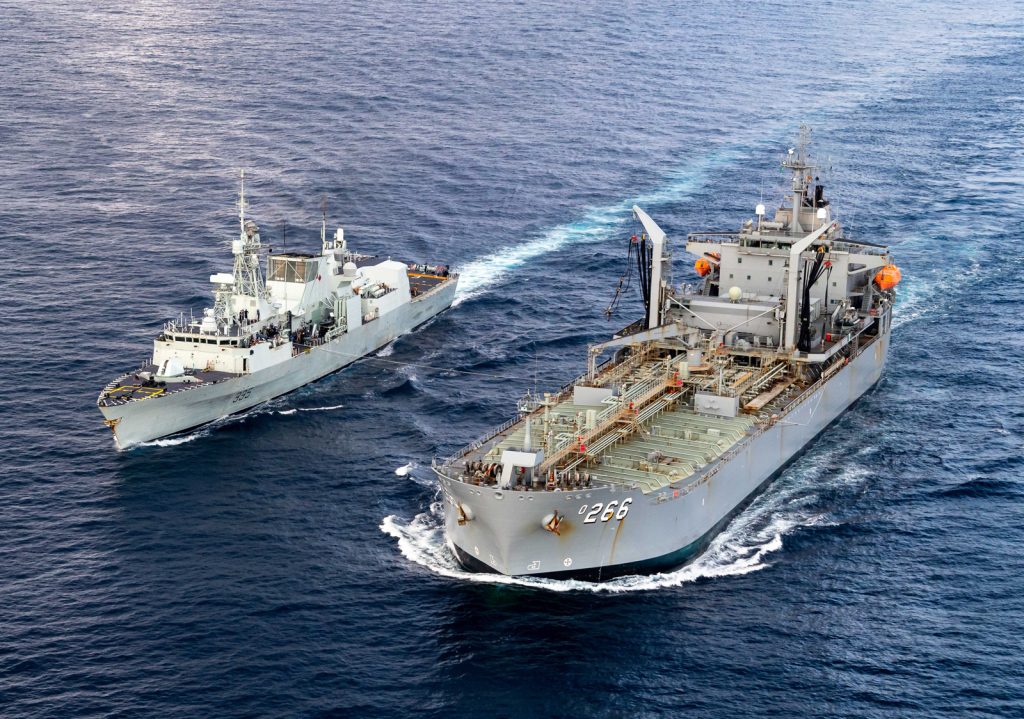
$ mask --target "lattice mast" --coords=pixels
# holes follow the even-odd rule
[[[240,170],[240,190],[238,203],[240,230],[239,239],[232,242],[232,252],[234,256],[234,294],[260,299],[267,299],[268,295],[260,263],[259,252],[262,246],[258,227],[254,220],[246,219],[245,213],[248,207],[245,198],[244,186],[245,170]]]

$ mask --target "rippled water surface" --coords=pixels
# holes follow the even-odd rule
[[[6,257],[0,330],[0,715],[5,717],[392,716],[1010,716],[1024,713],[1024,582],[1021,578],[1024,333],[1020,220],[1024,212],[1024,7],[1017,3],[427,3],[9,2],[0,2],[0,240]],[[733,227],[783,190],[778,160],[803,121],[813,126],[816,152],[831,164],[830,192],[850,233],[891,244],[905,273],[889,368],[879,384],[688,567],[667,575],[625,578],[603,585],[472,576],[457,570],[443,544],[429,464],[507,418],[525,389],[556,387],[583,369],[586,346],[634,318],[636,298],[610,324],[602,315],[622,269],[631,203],[640,202],[678,242],[695,229]],[[288,248],[315,247],[321,195],[357,249],[457,264],[464,280],[453,310],[343,373],[193,434],[117,453],[94,405],[108,378],[139,363],[164,318],[209,303],[207,275],[228,268],[237,167],[250,170],[252,211],[276,246],[286,220]]]

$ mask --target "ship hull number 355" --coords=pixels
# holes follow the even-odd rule
[[[586,524],[601,522],[608,522],[613,518],[621,521],[626,517],[633,500],[632,498],[626,498],[620,503],[616,500],[611,501],[606,504],[598,503],[591,505],[583,505],[578,512],[578,515],[586,515],[582,523]]]

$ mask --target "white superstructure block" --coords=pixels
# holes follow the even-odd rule
[[[346,321],[349,332],[362,324],[361,305],[361,298],[357,295],[353,294],[346,299]]]

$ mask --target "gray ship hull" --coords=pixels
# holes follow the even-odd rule
[[[887,357],[889,336],[882,334],[829,379],[819,382],[773,424],[755,430],[707,467],[663,491],[648,493],[614,486],[559,492],[521,492],[474,486],[441,476],[447,537],[459,561],[470,571],[602,580],[629,573],[657,571],[677,567],[696,557],[717,533],[819,435],[879,380]],[[543,529],[544,521],[554,510],[565,516],[558,535]],[[617,508],[608,521],[584,521],[593,517],[596,505]],[[623,504],[629,507],[620,520]]]
[[[99,406],[112,428],[117,446],[122,449],[185,431],[245,410],[292,391],[341,369],[421,325],[449,307],[454,299],[456,282],[448,282],[368,323],[356,327],[332,341],[312,348],[266,369],[160,396],[111,406]]]

